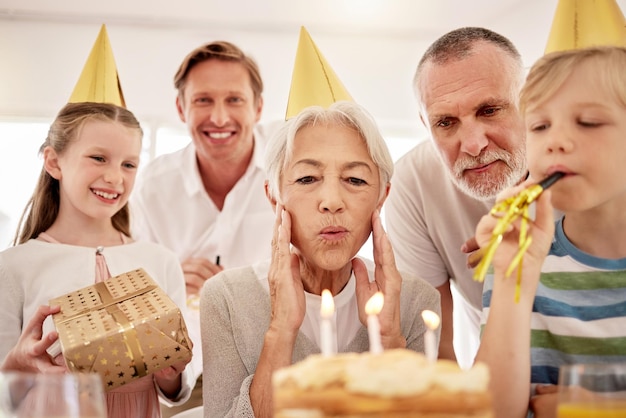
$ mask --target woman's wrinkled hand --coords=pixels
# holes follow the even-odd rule
[[[268,276],[269,284],[271,308],[271,321],[270,326],[280,332],[287,332],[292,335],[296,335],[304,319],[306,309],[304,289],[300,274],[299,260],[297,256],[291,252],[291,216],[280,203],[276,205],[276,219],[273,233],[271,262]]]
[[[377,209],[372,215],[373,245],[373,256],[375,265],[374,282],[370,282],[366,267],[362,260],[355,258],[351,261],[356,279],[356,294],[360,320],[365,326],[367,322],[367,316],[365,312],[365,304],[379,290],[384,294],[384,304],[382,310],[378,315],[381,327],[381,339],[384,349],[406,347],[406,340],[401,333],[400,322],[400,294],[402,283],[402,278],[396,266],[395,259],[392,247],[381,221],[379,212]]]

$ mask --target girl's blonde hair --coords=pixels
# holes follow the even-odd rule
[[[530,70],[520,95],[520,112],[524,113],[541,104],[554,95],[577,68],[583,64],[594,66],[596,80],[605,91],[613,95],[615,100],[621,105],[626,107],[626,48],[615,46],[601,46],[575,50],[560,51],[548,54],[538,60]]]
[[[136,130],[140,138],[143,134],[140,124],[132,113],[124,108],[113,104],[85,102],[81,103],[69,103],[61,109],[50,127],[47,138],[40,148],[40,155],[46,147],[51,147],[60,156],[73,141],[77,139],[84,124],[89,121],[115,122]],[[21,217],[13,244],[21,244],[47,230],[57,218],[60,204],[60,198],[59,181],[55,179],[42,167],[40,175],[32,196],[27,204]],[[128,203],[112,217],[112,223],[115,228],[130,237],[130,220]]]

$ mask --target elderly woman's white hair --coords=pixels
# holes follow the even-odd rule
[[[307,126],[320,125],[324,126],[333,125],[345,126],[356,130],[364,140],[370,155],[379,170],[381,185],[381,197],[393,173],[393,162],[386,144],[372,116],[361,106],[354,102],[346,101],[340,101],[333,104],[327,109],[317,106],[308,107],[302,111],[295,117],[287,121],[271,139],[266,150],[265,162],[268,178],[268,186],[270,195],[280,201],[279,185],[282,172],[293,153],[294,138],[299,130]]]

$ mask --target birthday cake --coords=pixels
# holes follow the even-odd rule
[[[374,418],[383,417],[394,418],[419,417],[426,418],[493,417],[491,397],[488,391],[489,372],[486,365],[478,363],[468,370],[460,369],[455,362],[443,360],[430,362],[421,354],[405,349],[386,350],[382,354],[358,353],[345,353],[328,357],[313,355],[298,363],[276,371],[273,376],[273,397],[275,418],[363,417]]]

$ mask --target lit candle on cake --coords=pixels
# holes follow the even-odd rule
[[[323,289],[321,297],[321,307],[320,311],[321,315],[320,332],[320,342],[322,355],[327,356],[332,356],[335,352],[335,339],[334,330],[332,322],[332,317],[334,313],[334,303],[332,295],[328,289]]]
[[[436,337],[435,332],[440,324],[440,318],[435,312],[428,310],[424,310],[422,313],[422,317],[426,325],[427,329],[425,333],[424,338],[425,355],[428,360],[432,362],[436,361],[438,356],[437,349]]]
[[[383,348],[381,343],[380,326],[378,316],[384,304],[384,298],[383,293],[379,291],[374,294],[367,302],[365,306],[365,311],[367,315],[367,324],[370,347],[370,353],[375,354],[379,354],[383,352]]]

